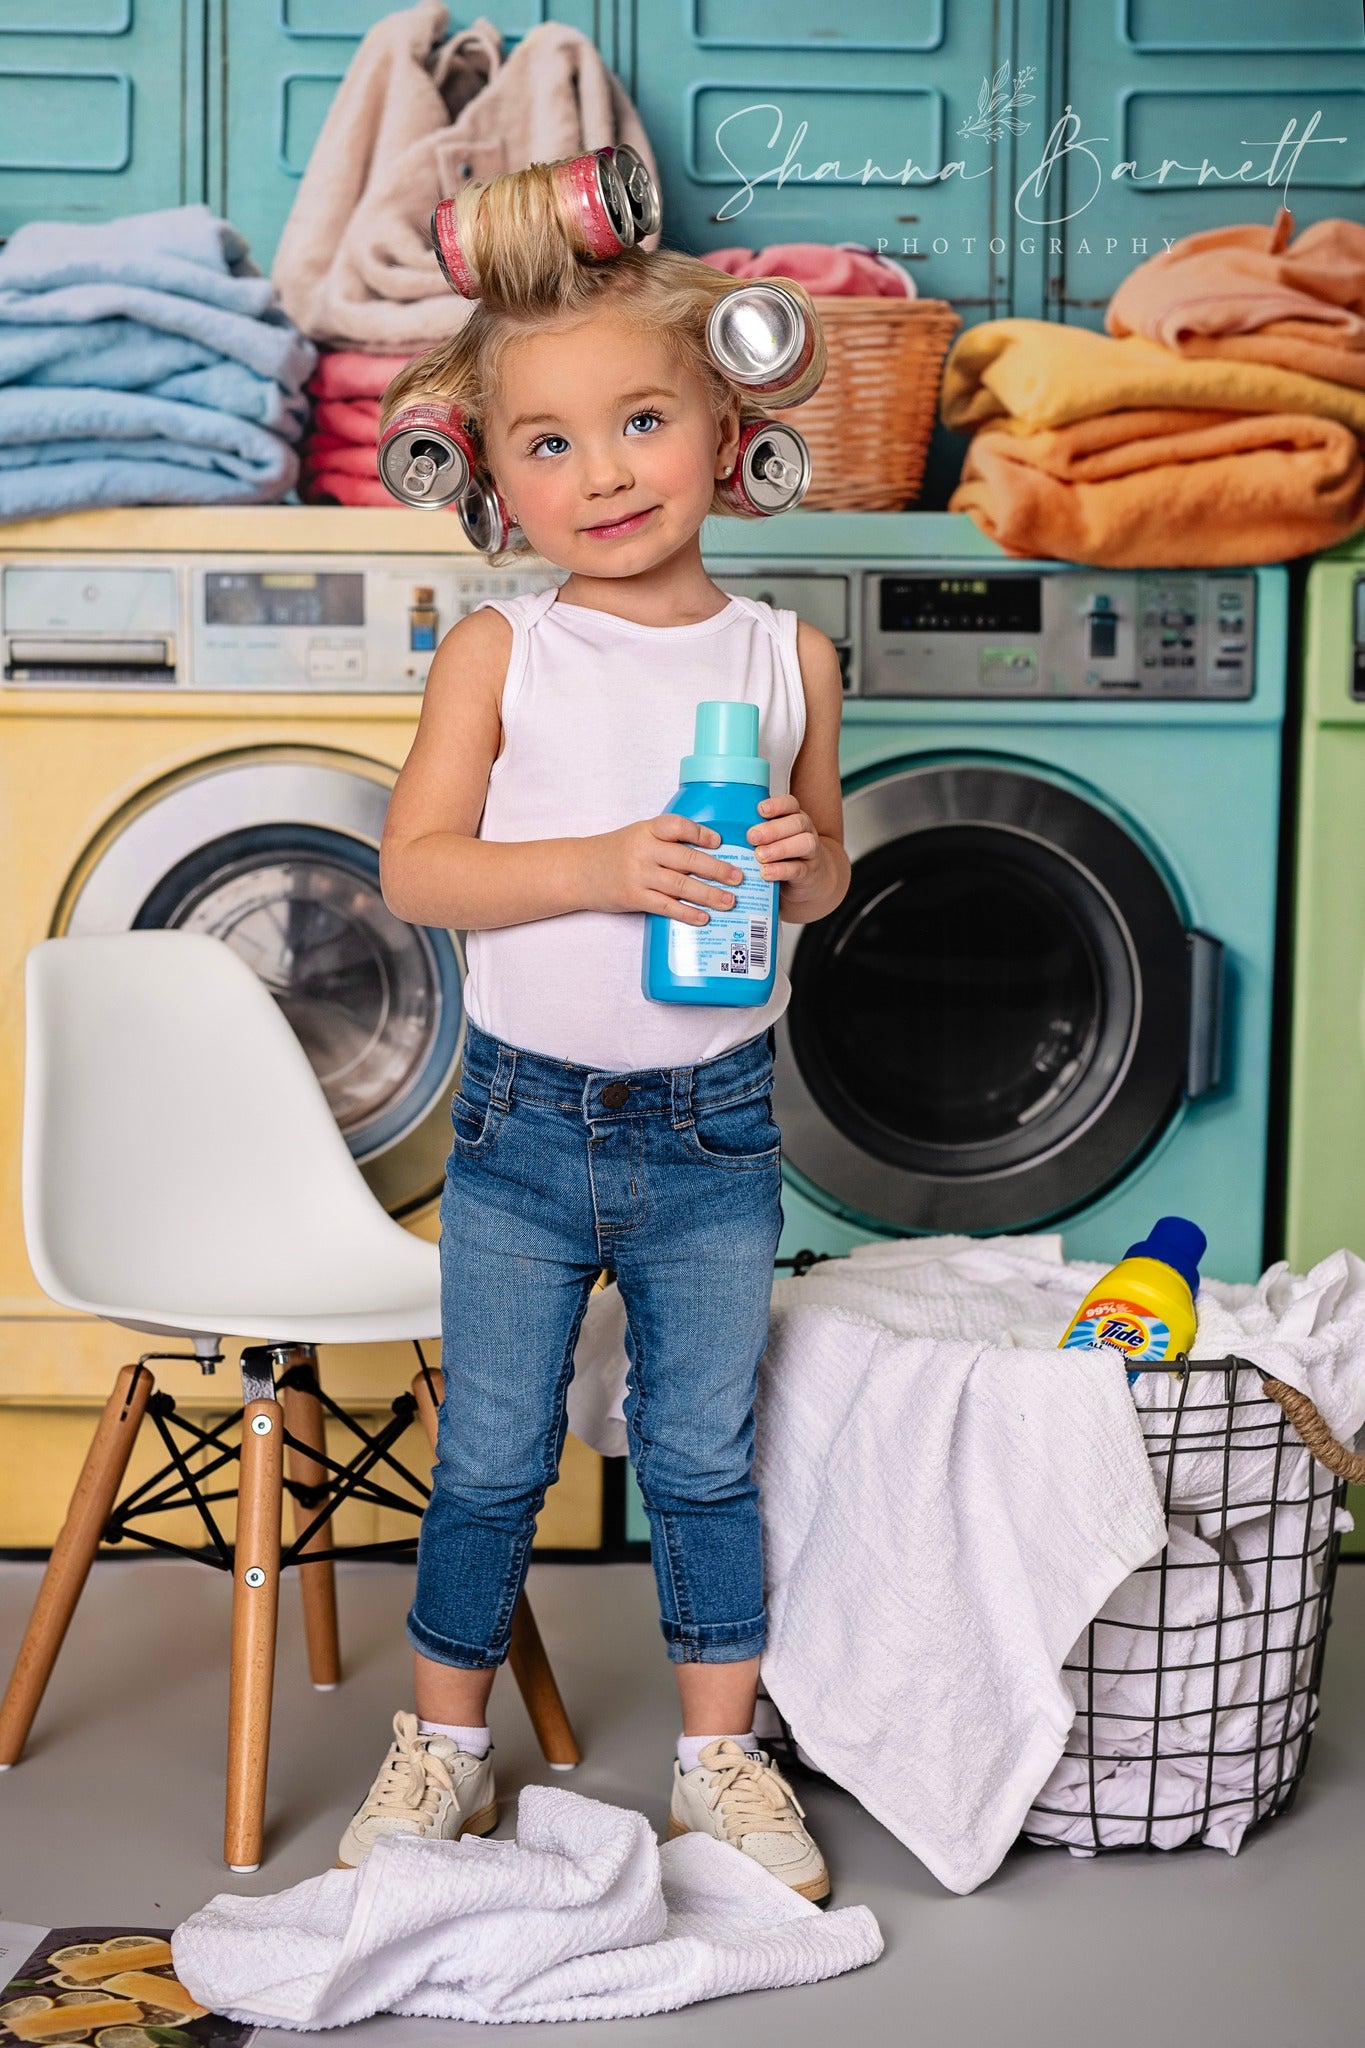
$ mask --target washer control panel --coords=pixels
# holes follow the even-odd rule
[[[865,578],[861,694],[871,697],[1249,699],[1254,683],[1255,578],[1248,572],[1099,571],[1065,568],[1046,574],[994,571],[933,573],[918,566],[913,573],[869,572]]]
[[[490,597],[508,598],[559,583],[564,573],[538,559],[494,569],[476,557],[131,556],[84,560],[0,559],[0,687],[290,693],[421,693],[435,648],[450,626]]]

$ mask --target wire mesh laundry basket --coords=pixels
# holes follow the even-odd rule
[[[1167,1524],[1169,1541],[1159,1556],[1127,1577],[1075,1646],[1062,1671],[1077,1706],[1068,1748],[1023,1824],[1028,1841],[1089,1853],[1210,1845],[1234,1852],[1248,1829],[1289,1809],[1302,1779],[1314,1730],[1347,1483],[1365,1479],[1365,1458],[1338,1442],[1309,1398],[1239,1358],[1135,1370],[1134,1396]],[[774,1703],[763,1698],[764,1738],[786,1768],[811,1770]]]
[[[1289,1809],[1303,1776],[1313,1732],[1340,1540],[1339,1518],[1346,1485],[1365,1462],[1336,1441],[1309,1399],[1235,1357],[1216,1363],[1139,1370],[1134,1392],[1170,1535],[1161,1554],[1126,1579],[1076,1646],[1063,1671],[1078,1708],[1066,1754],[1025,1821],[1028,1840],[1090,1852],[1203,1845],[1235,1850],[1247,1829]]]

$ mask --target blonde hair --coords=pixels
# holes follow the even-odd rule
[[[500,359],[507,343],[556,323],[570,325],[599,311],[615,311],[661,337],[679,362],[702,381],[719,431],[737,407],[741,426],[773,415],[716,366],[707,350],[707,324],[716,305],[739,281],[686,253],[664,248],[649,251],[636,244],[610,259],[592,259],[576,245],[575,223],[561,209],[552,164],[538,163],[478,186],[465,186],[456,197],[456,227],[460,248],[479,281],[481,296],[459,332],[405,365],[388,385],[381,406],[380,433],[403,406],[434,398],[454,403],[466,414],[484,462],[483,424],[499,390]],[[799,302],[815,344],[810,364],[782,394],[785,407],[810,397],[825,372],[825,346],[816,309],[802,285],[784,278],[774,279]],[[737,516],[716,491],[709,512]]]

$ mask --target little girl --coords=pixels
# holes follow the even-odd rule
[[[827,1869],[786,1783],[756,1743],[752,1724],[765,1625],[753,1410],[781,1220],[780,1134],[770,1115],[774,1026],[791,993],[783,971],[762,1009],[651,1003],[639,983],[646,912],[698,925],[730,902],[739,871],[713,857],[716,831],[660,809],[692,744],[696,704],[721,697],[755,702],[774,792],[748,836],[789,924],[826,916],[847,890],[837,750],[842,680],[833,643],[790,613],[718,589],[701,562],[699,532],[735,462],[741,423],[763,414],[711,364],[707,316],[733,281],[683,253],[632,247],[608,262],[576,256],[555,225],[548,165],[494,179],[459,216],[483,295],[459,335],[406,367],[385,394],[385,424],[413,392],[449,397],[471,417],[481,462],[530,549],[569,574],[557,589],[483,604],[446,634],[432,662],[418,733],[391,800],[381,856],[384,898],[400,918],[468,933],[467,1034],[441,1213],[444,1403],[407,1634],[415,1652],[416,1715],[399,1712],[389,1756],[343,1837],[338,1863],[355,1866],[383,1832],[486,1833],[498,1820],[485,1709],[529,1563],[535,1518],[558,1468],[576,1337],[599,1271],[614,1269],[628,1317],[627,1439],[649,1520],[663,1633],[682,1697],[669,1833],[699,1828],[735,1845],[812,1899],[828,1895]]]

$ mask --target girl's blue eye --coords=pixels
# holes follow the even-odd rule
[[[656,426],[663,426],[663,414],[654,411],[652,406],[647,406],[644,412],[632,412],[625,425],[633,427],[636,420],[653,420]],[[566,450],[569,443],[562,434],[540,434],[540,438],[530,443],[530,455],[538,455],[550,440],[562,440]]]

